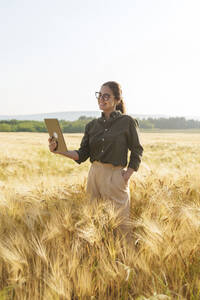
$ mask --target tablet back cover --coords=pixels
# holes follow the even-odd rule
[[[55,150],[61,152],[65,152],[67,151],[67,147],[65,142],[63,134],[60,127],[59,123],[57,119],[44,119],[46,126],[48,130],[49,134],[50,137],[54,137],[58,142],[58,148]]]

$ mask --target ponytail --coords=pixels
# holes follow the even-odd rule
[[[117,104],[116,109],[117,110],[121,111],[122,114],[125,114],[126,113],[126,109],[125,104],[122,98],[119,104]]]

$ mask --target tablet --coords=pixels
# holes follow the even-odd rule
[[[49,119],[44,119],[48,132],[50,137],[53,137],[58,144],[57,148],[54,150],[61,152],[66,152],[68,150],[65,142],[63,134],[58,121],[57,119],[53,119],[47,118]]]

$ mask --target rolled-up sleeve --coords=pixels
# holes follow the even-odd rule
[[[89,146],[89,138],[88,127],[88,123],[85,128],[85,132],[81,142],[80,147],[78,150],[74,150],[78,153],[79,157],[79,159],[74,161],[77,162],[79,164],[87,160],[90,155]]]
[[[137,171],[141,162],[141,158],[143,153],[143,148],[141,144],[140,143],[137,129],[137,125],[136,121],[132,118],[130,118],[129,128],[128,137],[128,147],[131,152],[130,155],[128,167],[129,167]]]

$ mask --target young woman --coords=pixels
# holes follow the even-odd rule
[[[90,158],[91,164],[87,182],[87,191],[90,195],[91,199],[96,198],[103,198],[112,201],[116,208],[121,208],[122,217],[129,218],[130,199],[129,190],[129,180],[133,173],[138,170],[141,161],[141,157],[143,152],[143,148],[140,143],[137,131],[137,122],[130,116],[125,114],[125,107],[122,95],[122,91],[120,85],[116,82],[110,81],[103,84],[99,92],[96,92],[96,96],[100,110],[102,111],[101,117],[93,120],[86,125],[85,132],[79,150],[69,151],[65,153],[54,151],[56,144],[49,138],[49,148],[51,152],[63,155],[74,160],[79,164]],[[128,150],[130,150],[130,157],[127,165]]]

